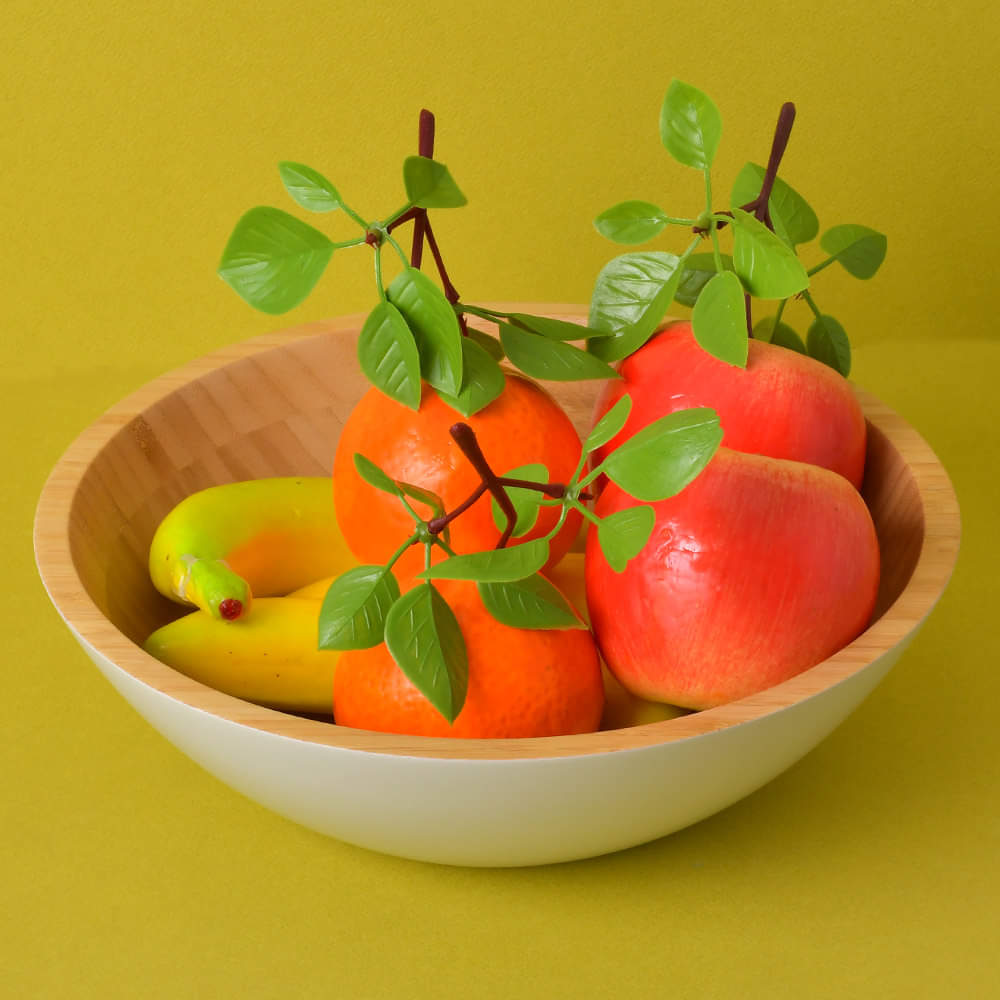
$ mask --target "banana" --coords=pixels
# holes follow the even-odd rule
[[[185,675],[225,693],[278,710],[332,714],[333,678],[340,653],[317,649],[319,601],[282,597],[257,599],[238,628],[199,609],[156,630],[142,646],[149,653]]]
[[[297,598],[323,600],[326,594],[336,577],[334,576],[326,576],[289,593],[287,596]]]
[[[233,621],[248,612],[253,598],[282,595],[327,574],[342,572],[356,563],[337,525],[330,477],[276,477],[216,486],[195,493],[179,503],[160,523],[150,547],[149,570],[155,588],[171,599],[200,608],[218,620]]]

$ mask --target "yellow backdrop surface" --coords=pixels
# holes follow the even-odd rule
[[[576,3],[269,3],[98,0],[42,5],[8,0],[0,34],[0,272],[4,280],[0,404],[3,408],[4,682],[0,727],[4,790],[0,797],[0,994],[21,997],[777,997],[990,996],[995,989],[1000,845],[997,601],[996,266],[1000,17],[989,3],[694,4],[630,3],[580,9]],[[592,217],[616,201],[638,197],[688,215],[702,198],[698,176],[670,160],[658,141],[658,107],[673,76],[712,94],[725,123],[716,172],[722,193],[745,160],[764,160],[780,103],[793,99],[799,112],[782,173],[816,208],[822,226],[861,222],[888,234],[884,269],[868,284],[832,267],[816,277],[816,299],[843,322],[856,348],[855,379],[915,423],[950,468],[964,513],[964,551],[950,591],[910,652],[864,707],[796,768],[725,813],[662,841],[603,859],[530,871],[464,871],[389,859],[316,836],[249,803],[199,770],[133,714],[91,667],[51,608],[34,572],[29,533],[34,506],[47,472],[73,437],[116,399],[168,368],[253,333],[372,306],[370,261],[340,252],[312,296],[284,318],[254,313],[214,275],[220,252],[238,215],[261,202],[292,209],[275,168],[285,158],[320,168],[361,213],[382,216],[402,204],[401,160],[415,151],[418,110],[437,113],[437,151],[468,196],[469,206],[434,220],[456,286],[473,301],[587,301],[599,268],[619,251],[593,231]],[[677,251],[683,245],[664,236],[650,247]]]

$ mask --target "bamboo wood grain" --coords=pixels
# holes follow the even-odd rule
[[[35,520],[35,553],[41,576],[60,614],[85,641],[134,678],[186,704],[240,724],[293,739],[371,752],[470,759],[550,757],[616,751],[693,737],[778,711],[844,680],[904,640],[927,615],[946,586],[957,558],[960,524],[957,500],[945,470],[918,433],[879,400],[857,389],[870,427],[864,492],[874,518],[882,549],[883,574],[875,621],[856,641],[815,667],[762,693],[710,710],[644,726],[575,736],[504,740],[457,740],[388,735],[352,729],[259,707],[213,690],[156,661],[138,645],[152,630],[179,614],[178,607],[157,594],[149,581],[146,562],[150,539],[159,520],[185,495],[212,484],[264,476],[329,474],[341,425],[367,385],[355,361],[355,337],[365,317],[351,316],[265,335],[218,351],[158,378],[115,405],[77,438],[54,468],[42,492]],[[596,388],[593,383],[547,384],[581,430],[589,423]],[[546,314],[584,322],[585,310],[577,305],[500,304],[495,308]]]

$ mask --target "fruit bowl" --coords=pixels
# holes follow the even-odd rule
[[[329,474],[340,427],[367,385],[355,361],[355,340],[364,317],[349,317],[266,335],[219,351],[157,379],[116,405],[82,433],[57,464],[43,489],[35,519],[35,555],[45,587],[71,632],[112,685],[160,733],[225,784],[295,822],[344,841],[398,856],[456,865],[509,866],[558,862],[603,854],[653,840],[705,818],[754,791],[802,757],[850,713],[897,662],[946,587],[958,553],[960,513],[946,472],[917,432],[874,397],[858,391],[870,429],[864,492],[880,538],[884,571],[874,621],[861,636],[827,660],[776,687],[721,707],[641,726],[574,736],[507,740],[432,739],[375,733],[263,708],[213,690],[167,667],[139,647],[148,634],[180,613],[150,583],[145,561],[158,520],[185,496],[208,485],[263,476]],[[596,389],[592,382],[548,385],[581,429],[589,419]],[[582,320],[582,307],[517,304],[497,307]]]

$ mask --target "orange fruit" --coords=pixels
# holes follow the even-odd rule
[[[394,663],[385,645],[341,654],[334,679],[334,710],[336,723],[354,728],[413,735],[489,738],[552,736],[597,731],[604,704],[604,689],[597,649],[589,630],[527,630],[499,624],[486,609],[473,582],[438,581],[434,584],[455,613],[465,640],[469,667],[468,688],[464,706],[453,724],[449,724]]]
[[[359,452],[384,470],[389,476],[436,493],[450,513],[480,486],[480,477],[448,432],[457,421],[471,425],[486,459],[498,477],[529,463],[542,463],[548,471],[550,482],[567,483],[575,470],[581,451],[581,440],[567,415],[544,389],[524,377],[506,371],[506,389],[493,403],[466,419],[425,385],[419,411],[410,410],[373,387],[367,392],[344,423],[335,457],[333,475],[338,523],[350,549],[361,563],[384,564],[414,530],[415,524],[398,499],[367,484],[357,473],[352,456]],[[458,554],[493,549],[501,535],[492,518],[490,495],[486,493],[450,525],[451,546]],[[581,516],[573,511],[551,545],[550,567],[567,552],[579,529]],[[510,545],[544,536],[556,525],[560,507],[541,507],[536,525],[526,534],[510,540]],[[411,576],[423,568],[424,547],[416,544],[394,566],[400,576]],[[435,515],[426,505],[411,501],[416,513],[428,520]],[[443,557],[443,550],[435,546],[435,562]]]

